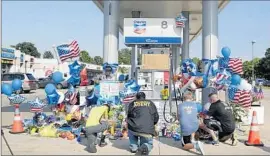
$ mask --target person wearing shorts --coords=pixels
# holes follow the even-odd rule
[[[197,136],[195,139],[195,134],[197,131],[199,127],[199,124],[198,113],[202,111],[202,107],[201,104],[195,103],[197,102],[192,101],[192,93],[187,91],[187,92],[184,93],[184,101],[183,103],[179,105],[179,116],[180,126],[182,134],[182,145],[185,150],[195,149],[203,155],[204,155],[203,145],[199,140],[198,142]]]

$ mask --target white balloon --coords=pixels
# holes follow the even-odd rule
[[[58,104],[62,103],[64,99],[64,94],[61,92],[56,92],[58,93],[60,97],[58,101]]]
[[[193,90],[197,89],[197,87],[195,83],[191,83],[189,87],[189,88]]]
[[[241,79],[241,81],[239,85],[238,84],[238,89],[243,90],[250,91],[252,88],[251,84],[248,83],[245,79]]]

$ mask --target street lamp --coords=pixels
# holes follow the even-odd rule
[[[257,42],[253,40],[252,42],[251,40],[252,46],[252,84],[254,87],[255,83],[254,70],[254,44]]]

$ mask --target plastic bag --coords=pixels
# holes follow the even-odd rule
[[[39,135],[43,137],[58,137],[57,133],[57,129],[53,126],[53,124],[45,126],[41,128],[40,127]]]

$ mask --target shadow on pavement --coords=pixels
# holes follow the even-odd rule
[[[128,139],[124,139],[120,138],[116,140],[110,140],[110,142],[111,142],[113,147],[123,150],[129,151],[129,140]]]
[[[199,155],[199,154],[190,150],[184,150],[182,147],[181,141],[174,141],[172,138],[160,137],[155,140],[157,140],[162,143],[172,147],[181,149],[195,155]]]
[[[265,144],[263,147],[257,146],[252,146],[255,147],[262,149],[262,150],[267,152],[270,153],[270,147],[269,146],[265,146]],[[246,140],[240,139],[239,139],[239,142],[243,143],[244,145]]]

